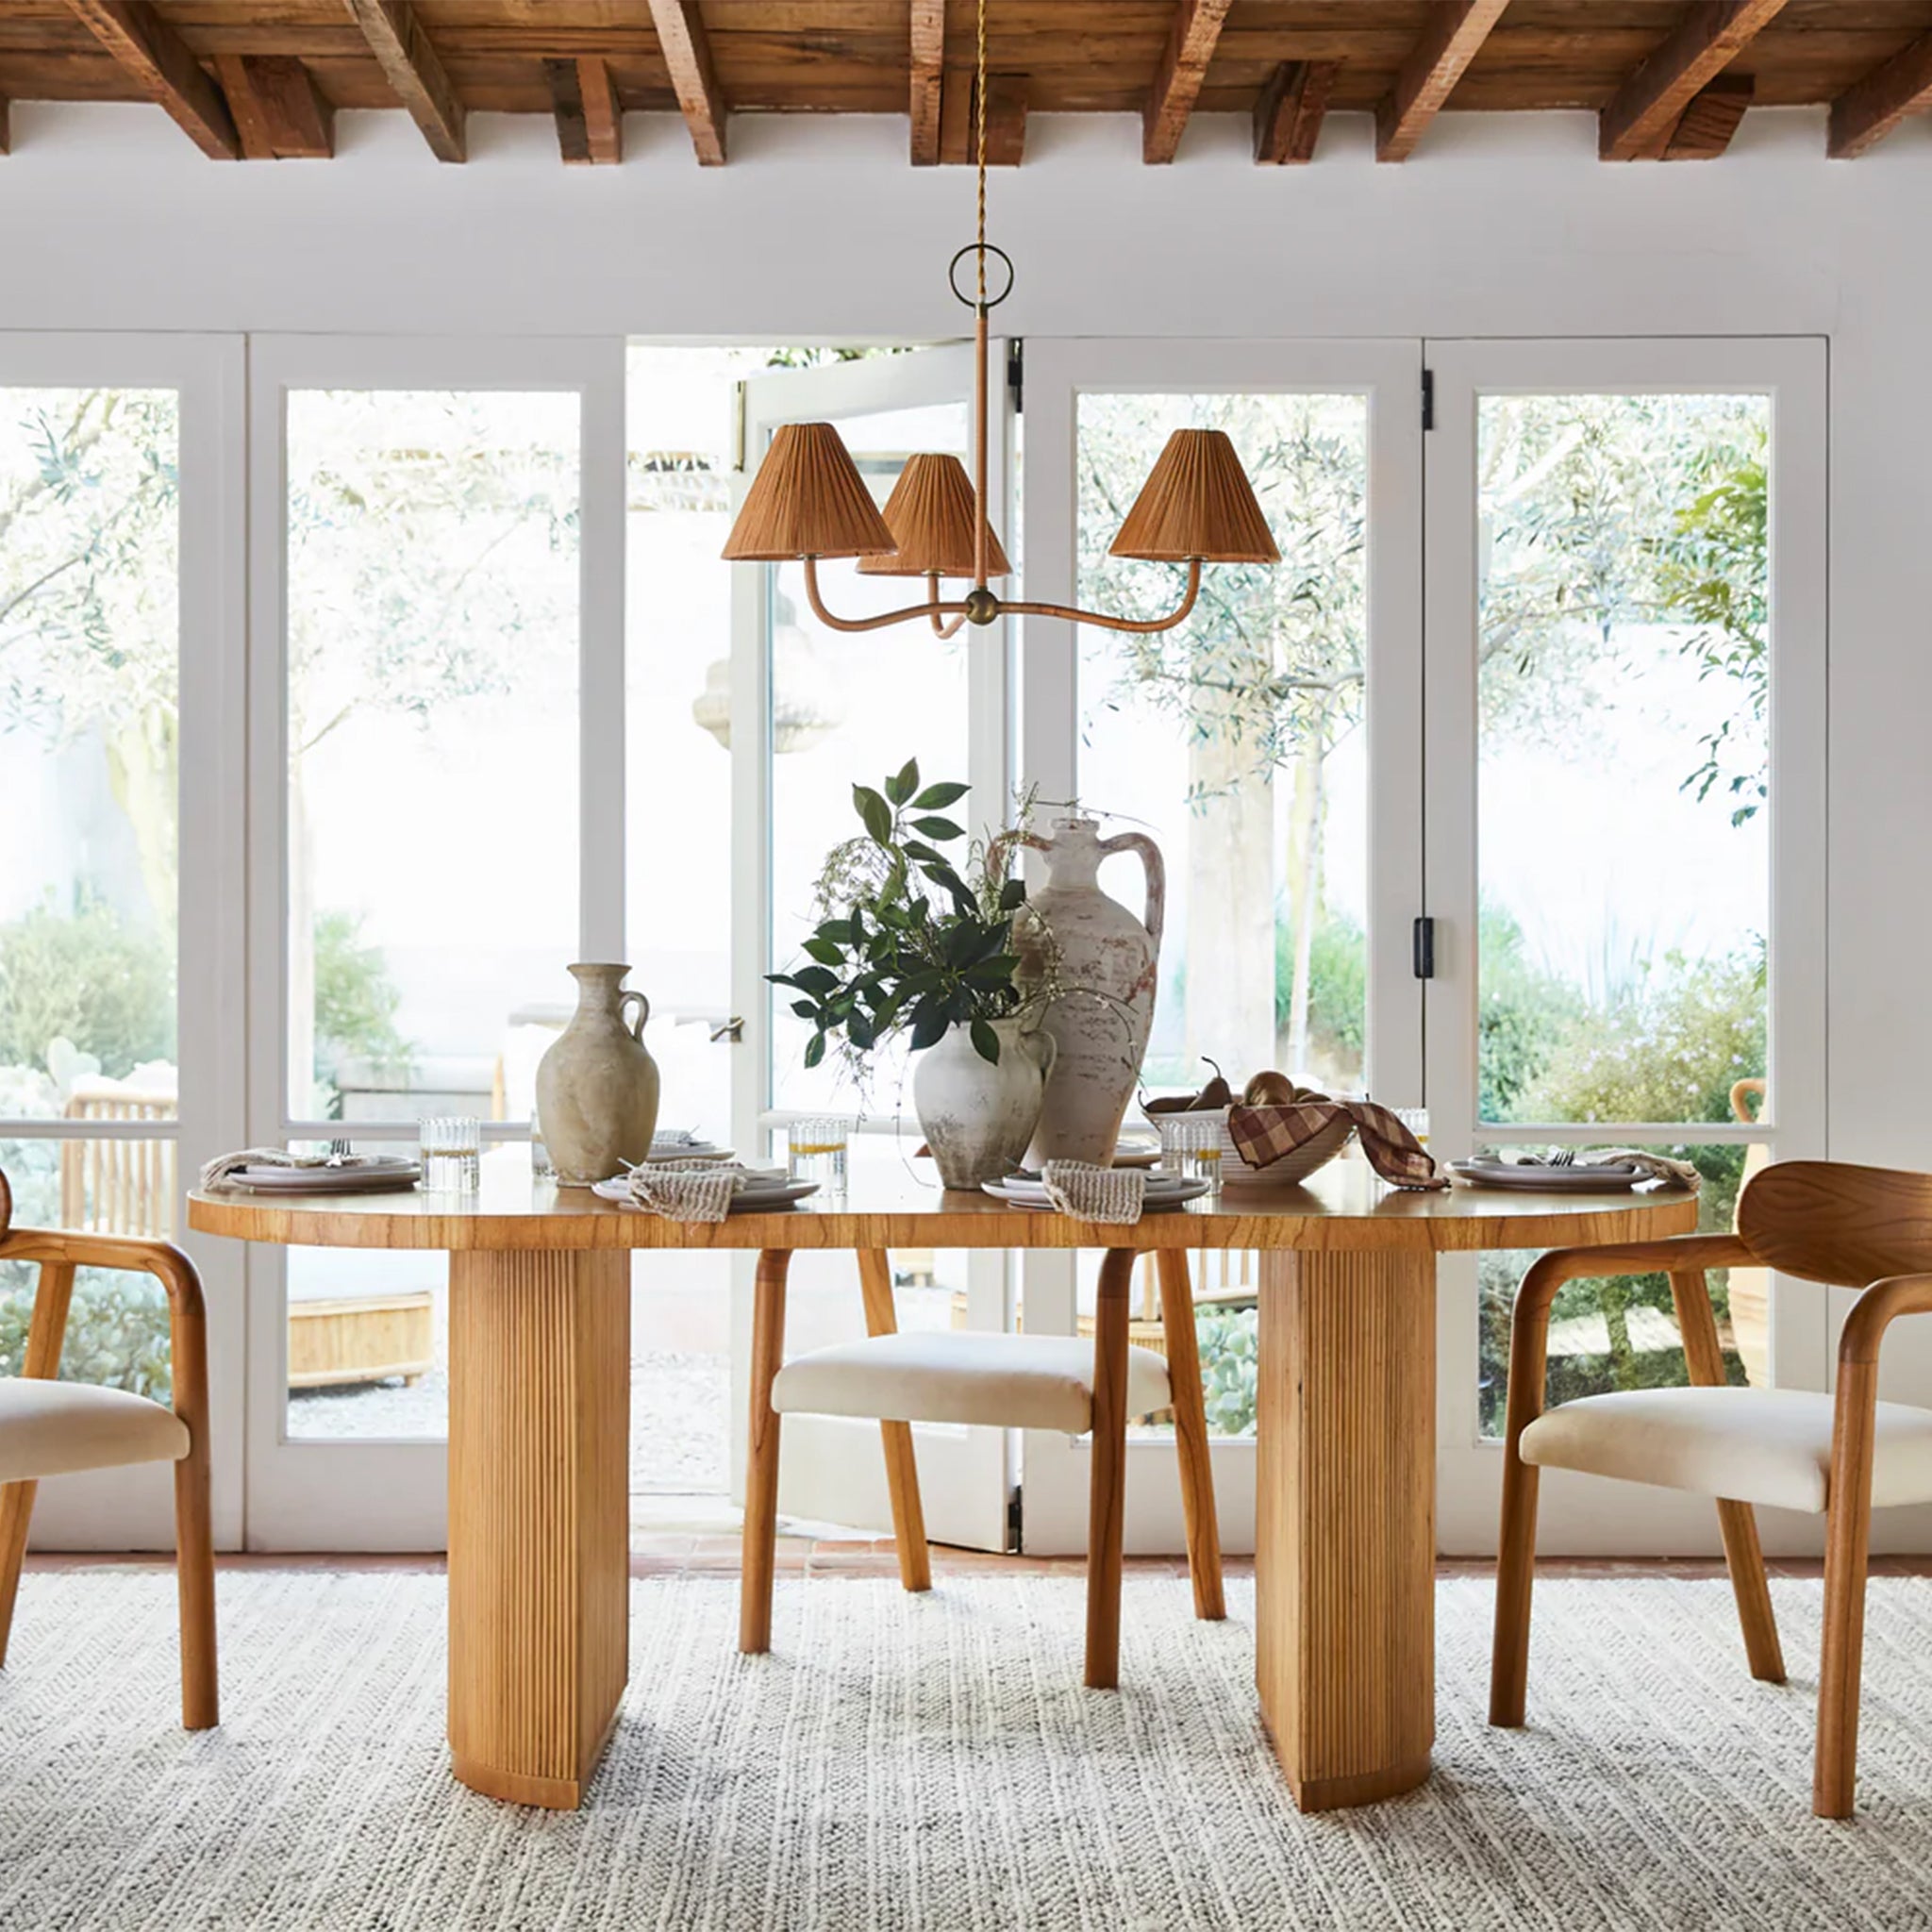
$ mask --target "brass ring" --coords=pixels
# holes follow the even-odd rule
[[[983,304],[988,310],[1005,301],[1011,292],[1014,285],[1015,273],[1011,258],[996,244],[976,242],[958,249],[949,265],[948,280],[956,298],[965,306],[977,309],[982,306],[977,296],[963,292],[958,283],[957,273],[959,263],[968,257],[982,254],[996,258],[1006,267],[1007,284],[997,295],[990,295]]]

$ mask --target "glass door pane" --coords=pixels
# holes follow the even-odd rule
[[[45,1123],[46,1135],[0,1141],[18,1224],[172,1239],[178,1231],[176,1141],[179,1095],[180,393],[172,388],[0,387],[0,821],[16,830],[0,843],[0,1120]],[[167,1400],[170,1383],[166,1300],[149,1277],[83,1271],[75,1286],[62,1374]],[[19,1373],[38,1270],[0,1264],[0,1374]]]
[[[1142,1091],[1193,1091],[1220,1069],[1238,1094],[1254,1075],[1275,1069],[1316,1090],[1412,1107],[1421,1097],[1420,997],[1404,958],[1420,893],[1417,351],[1414,344],[1028,344],[1028,594],[1144,620],[1173,608],[1181,571],[1110,556],[1109,545],[1168,439],[1176,429],[1221,429],[1233,442],[1283,556],[1278,567],[1208,565],[1196,608],[1174,630],[1141,637],[1090,624],[1074,628],[1029,620],[1026,780],[1108,824],[1150,832],[1167,861],[1167,918]],[[1257,1269],[1250,1254],[1192,1257],[1195,1320],[1228,1547],[1252,1548]],[[1087,1469],[1085,1446],[1028,1434],[1023,1475],[1026,1547],[1047,1551],[1084,1546]],[[1133,1548],[1179,1550],[1179,1499],[1166,1419],[1139,1427],[1126,1533]],[[1100,1257],[1027,1257],[1024,1321],[1031,1331],[1091,1333]],[[1153,1342],[1160,1332],[1151,1273],[1134,1290],[1135,1340]],[[1137,880],[1108,869],[1101,886],[1138,909]]]
[[[1429,1111],[1436,1152],[1575,1157],[1632,1144],[1683,1160],[1698,1176],[1700,1225],[1728,1229],[1743,1180],[1767,1160],[1817,1151],[1822,1124],[1822,724],[1823,632],[1822,370],[1811,343],[1641,343],[1432,345],[1441,433],[1430,448],[1430,908],[1442,929],[1430,1009]],[[1482,1548],[1491,1535],[1496,1457],[1471,1450],[1499,1434],[1507,1388],[1509,1307],[1531,1255],[1512,1251],[1443,1263],[1444,1523],[1468,1515],[1455,1547]],[[1689,1379],[1666,1277],[1571,1284],[1559,1299],[1551,1334],[1549,1399],[1682,1383]],[[1805,1387],[1821,1370],[1822,1296],[1744,1269],[1718,1272],[1710,1283],[1730,1381]],[[1647,1534],[1689,1548],[1666,1501]]]

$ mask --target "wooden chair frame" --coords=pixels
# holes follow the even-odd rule
[[[219,1722],[211,1515],[206,1313],[199,1277],[189,1257],[168,1242],[146,1239],[15,1228],[0,1237],[0,1259],[37,1263],[40,1269],[23,1372],[26,1377],[51,1379],[58,1375],[76,1269],[83,1267],[145,1273],[161,1282],[169,1303],[174,1411],[190,1432],[190,1453],[174,1464],[177,1576],[181,1638],[183,1724],[187,1729],[208,1729]],[[4,1666],[38,1483],[27,1480],[0,1485],[0,1666]]]
[[[1109,1249],[1103,1257],[1096,1311],[1085,1679],[1088,1688],[1111,1689],[1118,1685],[1126,1436],[1127,1353],[1135,1250]],[[776,1525],[780,1417],[771,1407],[772,1387],[782,1362],[788,1251],[762,1253],[758,1263],[751,1368],[749,1455],[744,1522],[740,1649],[748,1654],[770,1648]],[[1196,1617],[1219,1621],[1225,1615],[1210,1455],[1187,1257],[1180,1250],[1158,1250],[1158,1269],[1180,1469],[1186,1539]],[[930,1589],[930,1569],[909,1423],[880,1422],[897,1557],[903,1588],[915,1592]],[[868,1332],[874,1338],[897,1332],[887,1252],[872,1248],[857,1254]]]
[[[1790,1265],[1790,1258],[1737,1235],[1712,1234],[1637,1244],[1552,1251],[1531,1266],[1520,1289],[1513,1311],[1490,1715],[1491,1724],[1520,1727],[1524,1718],[1540,1470],[1520,1457],[1522,1433],[1544,1411],[1549,1316],[1557,1289],[1577,1278],[1667,1274],[1692,1386],[1720,1386],[1725,1381],[1707,1272],[1714,1267]],[[1880,1346],[1890,1323],[1901,1315],[1932,1312],[1932,1272],[1879,1278],[1862,1290],[1840,1336],[1828,1494],[1824,1625],[1812,1808],[1821,1817],[1848,1818],[1853,1812]],[[1781,1684],[1785,1671],[1753,1507],[1744,1502],[1718,1500],[1719,1523],[1752,1676]],[[1830,1230],[1810,1238],[1792,1271],[1824,1280],[1815,1259]],[[1830,1174],[1825,1163],[1791,1163],[1788,1174]],[[1897,1178],[1876,1170],[1840,1169],[1871,1183]]]

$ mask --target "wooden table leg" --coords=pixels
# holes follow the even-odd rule
[[[614,1720],[627,1676],[628,1596],[629,1255],[623,1251],[454,1252],[450,1258],[449,1576],[449,1735],[455,1776],[475,1790],[511,1802],[559,1808],[578,1807]]]
[[[880,1430],[897,1558],[904,1589],[920,1593],[931,1589],[930,1562],[918,1480],[915,1444],[910,1423],[882,1419]],[[889,1254],[883,1249],[860,1249],[857,1256],[868,1336],[876,1337],[897,1333]]]
[[[740,1651],[759,1655],[770,1649],[782,1418],[772,1408],[772,1386],[783,1362],[787,1284],[791,1256],[789,1251],[761,1251],[757,1264],[750,1374],[746,1495],[741,1539],[741,1623]]]
[[[1089,1689],[1117,1688],[1123,1565],[1126,1412],[1131,1284],[1137,1255],[1133,1250],[1111,1249],[1103,1256],[1097,1291],[1094,1382],[1091,1414],[1088,1589],[1084,1682]]]
[[[1435,1265],[1430,1254],[1267,1252],[1261,1259],[1257,1427],[1257,1679],[1265,1721],[1300,1809],[1309,1811],[1370,1802],[1411,1789],[1427,1778],[1434,1726]]]

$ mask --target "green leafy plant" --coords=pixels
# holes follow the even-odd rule
[[[162,1292],[144,1277],[83,1273],[73,1298],[61,1353],[61,1379],[123,1390],[166,1404],[172,1397],[169,1311]],[[30,1281],[10,1291],[0,1286],[0,1376],[18,1375],[23,1370],[34,1296]]]
[[[802,945],[810,964],[767,978],[798,993],[791,1009],[815,1028],[803,1056],[808,1068],[821,1063],[832,1040],[841,1037],[858,1064],[882,1039],[905,1031],[915,1049],[933,1045],[955,1024],[967,1024],[976,1053],[996,1064],[1001,1049],[991,1021],[1014,1015],[1024,1003],[1014,979],[1022,959],[1014,948],[1014,924],[1026,905],[1024,881],[998,877],[997,842],[979,854],[974,885],[941,848],[967,840],[966,829],[941,814],[968,793],[969,786],[952,781],[923,786],[916,759],[875,788],[855,784],[852,802],[864,832],[832,848],[815,893],[821,922]]]
[[[104,899],[84,889],[75,891],[71,910],[59,910],[51,892],[42,902],[0,928],[0,1064],[39,1067],[56,1037],[64,1037],[99,1060],[102,1072],[117,1078],[144,1061],[173,1058],[175,1045],[172,943],[162,933],[127,925]]]
[[[1251,1308],[1196,1309],[1195,1322],[1208,1421],[1211,1430],[1224,1436],[1251,1436],[1255,1433],[1257,1397],[1257,1310]]]
[[[383,950],[362,941],[362,916],[337,909],[319,912],[314,925],[315,1024],[314,1074],[318,1085],[330,1096],[331,1118],[341,1104],[334,1084],[339,1066],[345,1058],[361,1057],[385,1069],[408,1065],[412,1048],[394,1024],[402,996],[389,972]]]

